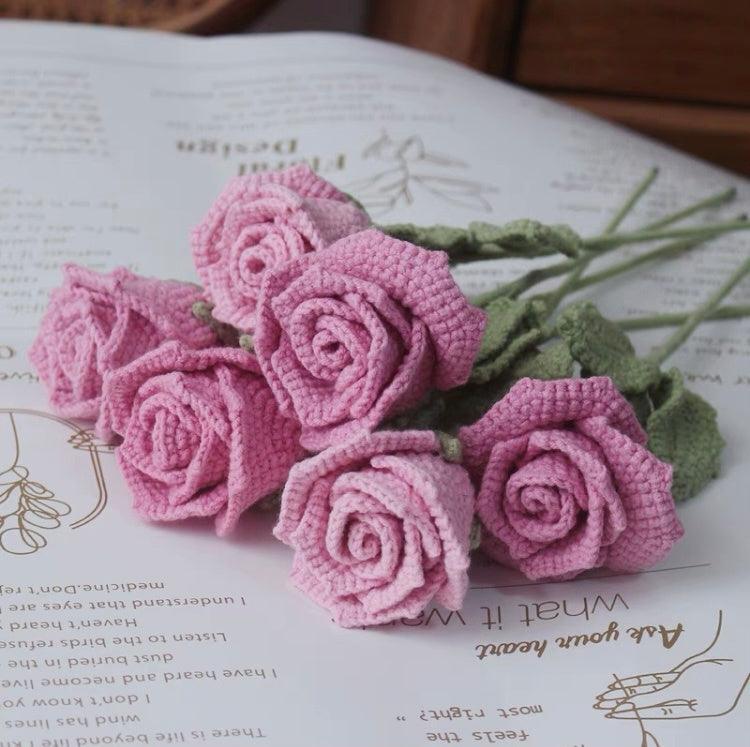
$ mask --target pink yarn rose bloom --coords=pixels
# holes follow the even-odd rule
[[[331,612],[336,622],[345,627],[383,624],[396,619],[416,617],[433,599],[451,610],[460,609],[468,585],[469,535],[473,512],[474,491],[465,468],[442,459],[438,437],[431,431],[379,432],[361,435],[297,464],[291,472],[282,496],[281,513],[273,534],[295,550],[292,576],[293,584]]]
[[[486,319],[483,312],[469,304],[450,275],[447,256],[443,252],[429,251],[371,229],[340,240],[323,251],[301,257],[266,275],[258,311],[255,348],[264,372],[283,412],[301,421],[303,446],[315,451],[358,433],[370,430],[394,414],[415,404],[432,388],[446,390],[466,382],[481,340]]]
[[[220,195],[201,224],[193,231],[192,242],[194,263],[209,296],[214,305],[213,314],[218,320],[231,324],[244,331],[254,331],[257,301],[264,273],[306,253],[322,249],[340,238],[363,229],[369,225],[369,217],[340,191],[303,164],[280,171],[263,172],[233,179]]]
[[[103,378],[106,373],[125,365],[168,339],[176,339],[195,349],[215,344],[215,334],[204,324],[194,318],[191,309],[193,303],[201,298],[201,289],[193,284],[140,277],[120,267],[104,275],[73,264],[63,266],[64,281],[62,287],[53,291],[36,338],[29,351],[29,356],[48,392],[50,404],[57,413],[65,417],[98,420],[97,431],[102,438],[111,437],[108,414],[101,404]]]
[[[497,561],[517,567],[530,579],[566,579],[601,565],[616,571],[637,572],[663,559],[683,533],[671,494],[672,467],[658,459],[646,448],[647,438],[631,407],[607,376],[549,381],[522,379],[478,422],[459,431],[465,461],[479,485],[476,510],[483,526],[483,550]]]
[[[106,377],[104,396],[111,410],[113,427],[124,439],[116,452],[121,471],[133,494],[135,511],[148,520],[170,521],[194,517],[216,516],[217,534],[224,535],[233,529],[242,511],[281,486],[300,452],[297,423],[281,416],[253,355],[239,348],[211,348],[195,351],[175,342],[169,342]]]

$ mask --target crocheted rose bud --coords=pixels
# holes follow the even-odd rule
[[[214,317],[249,333],[254,330],[256,305],[264,273],[306,253],[322,249],[340,238],[361,230],[370,225],[368,216],[332,185],[319,177],[307,165],[298,165],[282,171],[265,172],[233,179],[218,198],[201,224],[194,230],[192,238],[193,258],[199,275],[214,306]]]
[[[383,624],[401,618],[414,618],[433,600],[452,610],[460,609],[468,586],[469,535],[472,518],[474,491],[465,468],[442,458],[438,437],[431,431],[378,432],[362,435],[297,464],[291,472],[282,496],[280,517],[273,534],[295,550],[291,579],[299,589],[330,611],[337,623],[345,627]]]
[[[106,376],[104,396],[111,410],[113,427],[124,438],[116,453],[121,470],[134,496],[134,509],[144,518],[156,521],[171,521],[193,517],[216,516],[217,534],[224,535],[234,528],[242,512],[265,496],[281,487],[299,452],[297,423],[281,416],[274,399],[261,374],[255,356],[239,348],[190,349],[170,341],[127,366]]]
[[[647,439],[632,408],[607,377],[546,381],[522,379],[478,422],[460,430],[464,460],[478,483],[477,512],[483,526],[483,550],[499,562],[517,567],[530,579],[567,579],[600,565],[616,571],[637,572],[663,559],[683,533],[670,492],[672,469],[645,448]]]
[[[201,298],[201,289],[194,284],[140,277],[120,267],[104,275],[73,264],[63,266],[63,286],[53,291],[36,338],[29,351],[29,357],[47,390],[52,408],[63,417],[97,420],[97,434],[106,440],[111,437],[108,414],[101,404],[103,378],[106,373],[125,365],[169,338],[199,349],[216,343],[214,333],[204,324],[194,318],[191,311],[192,304]]]
[[[255,348],[264,372],[285,414],[296,417],[302,424],[302,444],[314,451],[365,430],[371,430],[390,416],[419,402],[431,388],[450,389],[467,381],[484,330],[485,314],[468,303],[449,273],[447,256],[443,252],[428,251],[371,229],[345,238],[323,251],[301,257],[266,275],[258,311]]]

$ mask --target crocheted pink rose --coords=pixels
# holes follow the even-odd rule
[[[460,609],[468,585],[469,539],[474,493],[468,474],[460,465],[446,462],[440,455],[440,444],[435,434],[428,431],[379,432],[362,435],[297,464],[291,472],[282,496],[281,513],[273,534],[295,550],[292,578],[293,584],[331,612],[336,622],[345,627],[382,624],[400,618],[414,618],[434,599],[449,609]]]
[[[265,172],[233,179],[218,198],[203,221],[193,232],[192,245],[195,265],[208,294],[214,305],[213,316],[244,331],[252,331],[255,325],[255,312],[262,279],[265,272],[301,255],[327,246],[339,238],[361,230],[370,225],[368,216],[332,185],[319,177],[307,165],[298,165],[282,171]]]
[[[134,496],[134,508],[142,517],[157,521],[170,521],[193,517],[216,516],[217,533],[223,535],[231,530],[244,510],[281,486],[299,453],[297,423],[281,416],[253,355],[239,348],[211,348],[195,351],[175,342],[169,342],[106,377],[104,396],[111,410],[113,427],[124,438],[116,453],[123,474]]]
[[[516,566],[530,579],[571,578],[588,569],[604,566],[616,571],[637,572],[661,560],[683,533],[670,492],[672,469],[645,448],[647,438],[632,409],[608,377],[548,381],[521,379],[480,421],[460,431],[464,460],[480,485],[476,509],[483,525],[483,549],[499,562]]]
[[[53,291],[36,338],[29,351],[29,356],[48,392],[50,403],[54,410],[64,417],[98,419],[97,432],[104,439],[111,437],[106,409],[101,408],[102,382],[106,373],[125,365],[168,339],[176,339],[195,349],[215,344],[215,334],[204,324],[194,318],[191,311],[192,304],[201,298],[201,289],[193,284],[139,277],[122,267],[104,275],[73,264],[63,266],[64,281],[62,287]]]
[[[261,366],[285,414],[296,417],[302,423],[302,444],[315,451],[362,431],[372,429],[393,414],[417,403],[431,388],[448,389],[466,382],[481,340],[485,322],[485,313],[470,305],[449,274],[447,257],[443,252],[429,251],[371,229],[340,240],[325,250],[299,258],[266,275],[258,311],[255,347]]]

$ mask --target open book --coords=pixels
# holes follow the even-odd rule
[[[364,203],[377,221],[464,224],[476,219],[499,222],[521,217],[569,223],[584,235],[598,232],[635,183],[655,164],[662,176],[627,225],[634,226],[732,184],[740,190],[738,213],[750,200],[748,182],[586,116],[439,59],[365,39],[321,33],[207,40],[69,26],[0,23],[0,556],[0,745],[69,746],[124,744],[278,745],[282,747],[357,747],[526,743],[535,747],[634,747],[747,744],[750,707],[749,581],[750,322],[706,323],[670,361],[718,408],[727,443],[721,477],[679,510],[687,534],[662,566],[632,577],[598,572],[568,583],[536,584],[490,563],[477,563],[464,610],[450,613],[438,608],[380,629],[342,630],[287,583],[292,552],[271,537],[272,514],[250,511],[233,537],[219,541],[207,521],[175,527],[143,524],[134,514],[111,452],[83,425],[53,416],[25,357],[51,288],[60,282],[60,264],[71,260],[101,271],[123,264],[142,274],[194,279],[187,236],[230,176],[304,161]],[[604,312],[616,316],[692,308],[709,294],[749,250],[741,233],[591,291]],[[465,291],[475,292],[527,268],[521,261],[475,263],[456,275]],[[643,351],[667,334],[659,330],[634,334]],[[615,695],[623,701],[616,713],[593,706]],[[20,499],[33,520],[17,531]],[[750,300],[746,283],[732,300]]]

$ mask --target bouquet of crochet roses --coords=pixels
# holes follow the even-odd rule
[[[724,297],[750,270],[748,258],[693,312],[609,321],[588,301],[565,302],[568,294],[650,262],[672,261],[701,244],[750,226],[744,217],[724,222],[682,222],[732,199],[731,189],[629,232],[619,226],[656,177],[650,172],[599,236],[583,237],[567,226],[520,220],[499,226],[475,222],[466,227],[373,226],[361,204],[301,165],[233,179],[192,234],[192,256],[202,285],[142,277],[122,268],[104,274],[67,264],[62,286],[54,291],[29,354],[59,416],[95,422],[96,437],[115,445],[117,461],[139,515],[157,523],[212,516],[219,537],[231,532],[244,512],[262,501],[279,511],[274,536],[292,548],[291,581],[345,626],[374,625],[416,616],[433,601],[455,611],[463,605],[472,553],[478,552],[535,580],[570,579],[593,568],[635,573],[662,560],[683,533],[675,504],[695,495],[717,474],[723,443],[712,406],[686,387],[679,370],[661,365],[704,319],[745,317],[748,307],[722,305]],[[531,262],[529,272],[478,297],[466,298],[450,274],[455,264],[523,257]],[[662,344],[644,356],[637,355],[626,331],[650,327],[671,327]],[[644,251],[591,271],[598,259],[634,243],[647,246]]]

